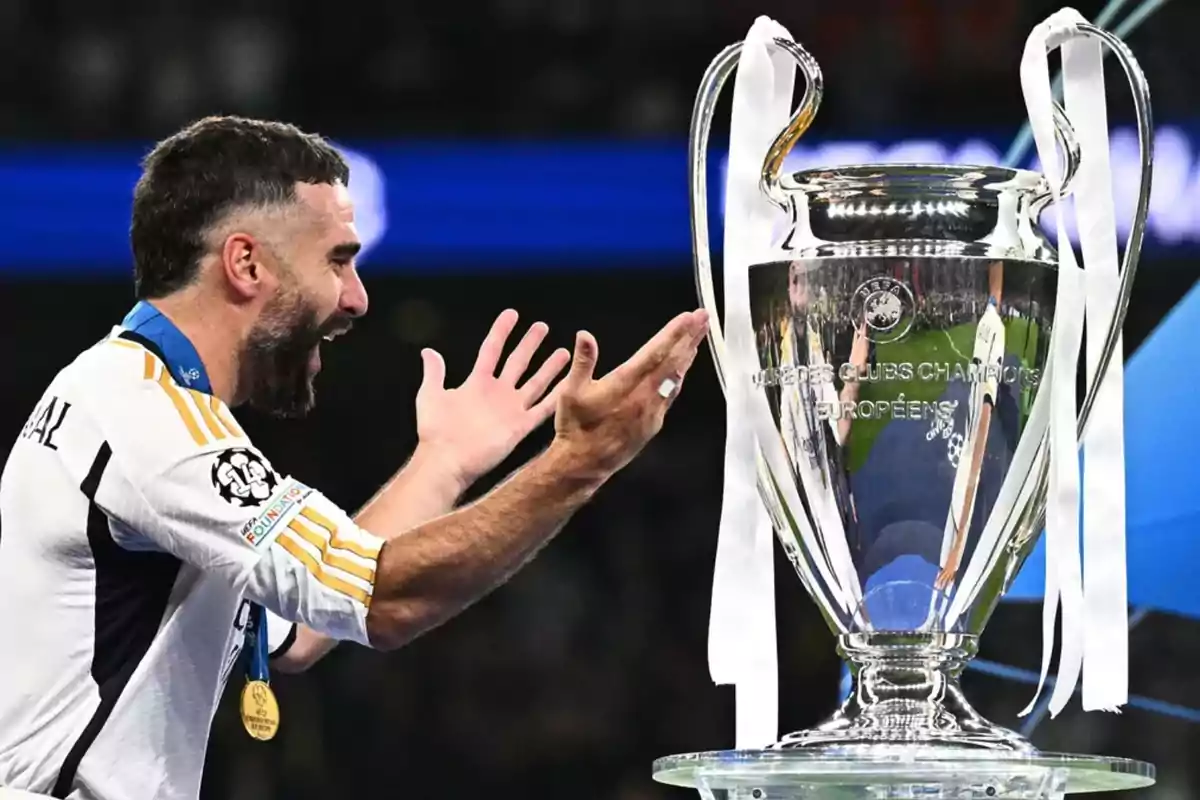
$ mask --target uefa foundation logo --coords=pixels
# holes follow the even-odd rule
[[[876,343],[884,344],[901,340],[909,331],[915,318],[915,305],[912,293],[906,284],[893,278],[883,276],[870,279],[859,286],[854,293],[851,303],[852,319],[864,321],[867,338]]]

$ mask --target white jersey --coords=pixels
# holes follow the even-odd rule
[[[358,528],[347,515],[310,486],[277,473],[248,440],[223,402],[177,382],[154,343],[118,329],[57,374],[15,442],[0,483],[0,787],[83,800],[192,800],[198,796],[212,717],[243,644],[250,600],[273,612],[272,647],[278,650],[296,621],[337,639],[368,644],[366,622],[382,540]]]

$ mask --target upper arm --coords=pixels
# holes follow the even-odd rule
[[[116,474],[103,484],[96,500],[103,510],[155,546],[206,572],[220,575],[229,585],[288,621],[302,622],[328,636],[367,643],[365,619],[374,587],[375,569],[382,541],[355,526],[345,513],[315,489],[277,471],[250,442],[221,401],[176,385],[158,360],[146,352],[137,380],[113,380],[111,393],[98,404],[99,424],[111,451]]]

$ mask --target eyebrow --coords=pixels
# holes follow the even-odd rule
[[[352,259],[361,249],[361,243],[357,242],[345,242],[333,246],[329,251],[327,256],[330,261],[342,261]]]

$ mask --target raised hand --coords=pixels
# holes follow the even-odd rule
[[[424,377],[416,399],[416,410],[419,446],[425,457],[436,461],[452,472],[464,488],[495,467],[508,456],[519,442],[553,413],[557,403],[559,386],[547,393],[552,383],[570,361],[570,354],[564,349],[555,350],[528,379],[521,383],[535,352],[548,334],[548,326],[539,321],[532,325],[506,360],[498,376],[496,371],[506,343],[518,321],[518,313],[510,308],[499,315],[481,346],[471,373],[458,388],[444,388],[445,366],[442,356],[430,348],[422,351]]]
[[[608,475],[624,467],[661,428],[666,412],[678,394],[685,376],[707,331],[707,313],[702,310],[680,314],[663,328],[628,360],[600,379],[593,378],[599,350],[595,338],[585,331],[577,335],[571,370],[559,386],[558,406],[555,421],[557,443],[568,447],[587,464]]]

